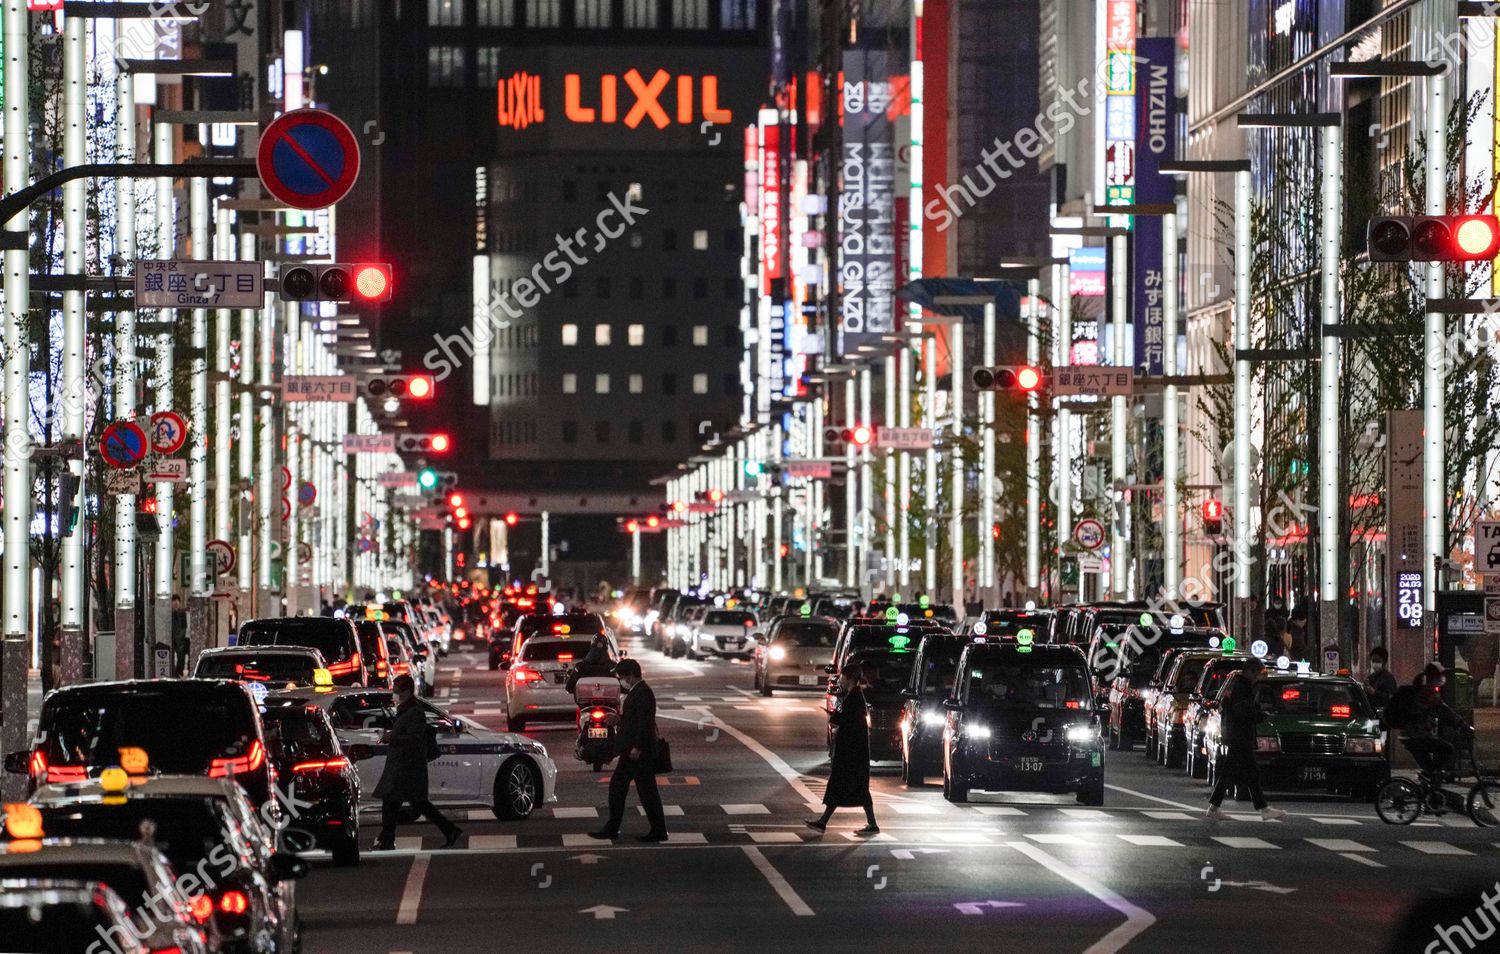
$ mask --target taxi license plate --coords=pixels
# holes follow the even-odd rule
[[[800,675],[798,678],[798,684],[802,686],[814,686],[819,685],[821,680],[815,675]]]
[[[1309,782],[1321,782],[1327,779],[1326,768],[1319,766],[1302,767],[1298,771],[1298,777],[1300,781]]]
[[[598,726],[591,726],[588,730],[588,738],[593,739],[603,739],[608,737],[608,731],[606,727]]]
[[[1040,758],[1030,757],[1016,759],[1015,766],[1018,771],[1025,772],[1043,772],[1044,764]]]

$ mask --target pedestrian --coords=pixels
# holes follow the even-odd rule
[[[1371,651],[1369,659],[1369,675],[1364,686],[1374,707],[1378,710],[1383,710],[1395,694],[1398,688],[1397,680],[1388,668],[1389,656],[1384,646],[1377,646]]]
[[[182,676],[187,674],[188,655],[190,648],[187,614],[180,596],[174,593],[171,597],[170,606],[171,639],[174,656],[174,675]]]
[[[420,818],[424,816],[436,825],[444,836],[443,849],[454,848],[463,831],[439,811],[429,799],[427,763],[437,756],[436,738],[430,734],[421,705],[416,701],[414,679],[409,675],[399,675],[393,681],[393,693],[396,704],[396,714],[384,740],[387,746],[386,762],[381,777],[374,790],[374,795],[381,800],[382,828],[372,850],[392,850],[401,806],[409,803]]]
[[[840,807],[859,807],[864,809],[867,825],[854,833],[860,836],[872,836],[879,833],[870,790],[870,744],[867,718],[868,708],[864,693],[865,677],[857,667],[846,665],[840,672],[838,687],[839,702],[828,718],[833,729],[833,748],[830,763],[830,774],[823,799],[825,810],[821,817],[807,820],[806,825],[822,833],[834,811]]]
[[[1264,677],[1266,670],[1264,662],[1258,658],[1250,658],[1243,668],[1231,675],[1220,696],[1221,736],[1225,751],[1216,771],[1217,777],[1206,816],[1209,820],[1218,821],[1228,817],[1220,807],[1225,796],[1235,785],[1242,785],[1249,790],[1255,807],[1267,822],[1286,819],[1286,811],[1269,807],[1261,788],[1255,755],[1256,725],[1267,716],[1254,699],[1255,685]]]
[[[625,659],[616,664],[615,671],[624,692],[617,742],[618,762],[610,780],[608,796],[609,819],[602,830],[589,833],[592,838],[611,841],[618,838],[623,820],[625,802],[631,783],[635,784],[638,797],[649,822],[649,831],[636,839],[641,842],[656,843],[668,841],[664,812],[655,778],[660,736],[656,724],[656,702],[653,691],[643,680],[640,663],[633,659]]]

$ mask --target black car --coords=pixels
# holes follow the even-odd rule
[[[1076,648],[988,642],[967,645],[960,657],[953,696],[943,704],[947,715],[943,738],[943,794],[949,802],[967,802],[970,790],[1075,793],[1080,805],[1101,805],[1104,797],[1104,754],[1090,676],[1084,657]]]
[[[123,900],[107,886],[91,878],[84,880],[0,880],[0,933],[9,949],[35,954],[75,954],[89,950],[101,951],[100,938],[111,938],[116,954],[153,954],[131,931],[130,912]]]
[[[1025,609],[1004,608],[988,610],[975,617],[966,620],[959,626],[959,631],[968,635],[996,638],[1014,638],[1024,631],[1031,632],[1035,644],[1047,642],[1050,635],[1051,611],[1046,609]]]
[[[318,669],[326,669],[326,662],[316,649],[305,647],[252,647],[236,646],[206,649],[199,655],[193,674],[195,678],[218,678],[249,682],[257,682],[280,688],[289,683],[299,686],[312,686],[315,681],[315,674]]]
[[[930,621],[911,622],[907,624],[887,623],[880,619],[855,617],[844,624],[834,648],[833,660],[830,672],[837,673],[850,655],[857,651],[889,647],[895,649],[915,649],[923,637],[928,634],[950,632],[945,627]]]
[[[362,655],[354,623],[350,620],[330,617],[290,617],[247,620],[239,629],[237,646],[306,646],[319,650],[328,664],[327,668],[336,686],[368,685],[366,661]]]
[[[905,699],[902,692],[910,683],[916,655],[913,650],[884,648],[857,652],[849,657],[845,664],[861,668],[870,677],[865,693],[868,710],[870,755],[871,761],[897,761],[902,757],[901,719]],[[828,737],[828,749],[832,752],[833,737],[830,725]]]
[[[80,782],[98,776],[105,768],[122,767],[134,774],[203,775],[237,781],[257,808],[270,804],[274,813],[276,772],[268,757],[257,707],[244,684],[225,680],[173,679],[82,684],[54,690],[43,701],[32,751],[6,754],[6,770],[30,775],[31,790],[44,783]]]
[[[327,712],[320,706],[306,704],[300,697],[275,694],[268,696],[263,717],[271,756],[299,814],[290,821],[290,829],[307,831],[318,845],[328,850],[337,865],[357,865],[360,855],[358,806],[360,797],[358,774],[349,755],[342,750]]]
[[[902,737],[902,781],[909,785],[921,785],[926,776],[940,773],[942,766],[942,738],[946,717],[941,704],[951,696],[961,652],[974,637],[965,635],[932,632],[922,638],[917,650],[910,682],[903,692],[905,701],[900,726]]]

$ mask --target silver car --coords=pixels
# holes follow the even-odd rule
[[[710,655],[751,657],[755,642],[754,634],[758,631],[758,620],[754,612],[710,607],[689,624],[691,628],[687,636],[686,655],[694,659]]]
[[[788,616],[777,619],[754,650],[754,688],[764,696],[771,696],[774,689],[822,690],[828,686],[826,667],[832,663],[840,622],[832,617]]]

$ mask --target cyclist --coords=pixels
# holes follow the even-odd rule
[[[1414,693],[1410,700],[1410,711],[1401,730],[1402,743],[1417,761],[1423,773],[1439,781],[1452,763],[1456,749],[1453,744],[1440,737],[1440,728],[1445,725],[1467,733],[1474,731],[1442,699],[1441,692],[1446,682],[1448,672],[1435,662],[1428,664],[1412,683]]]

